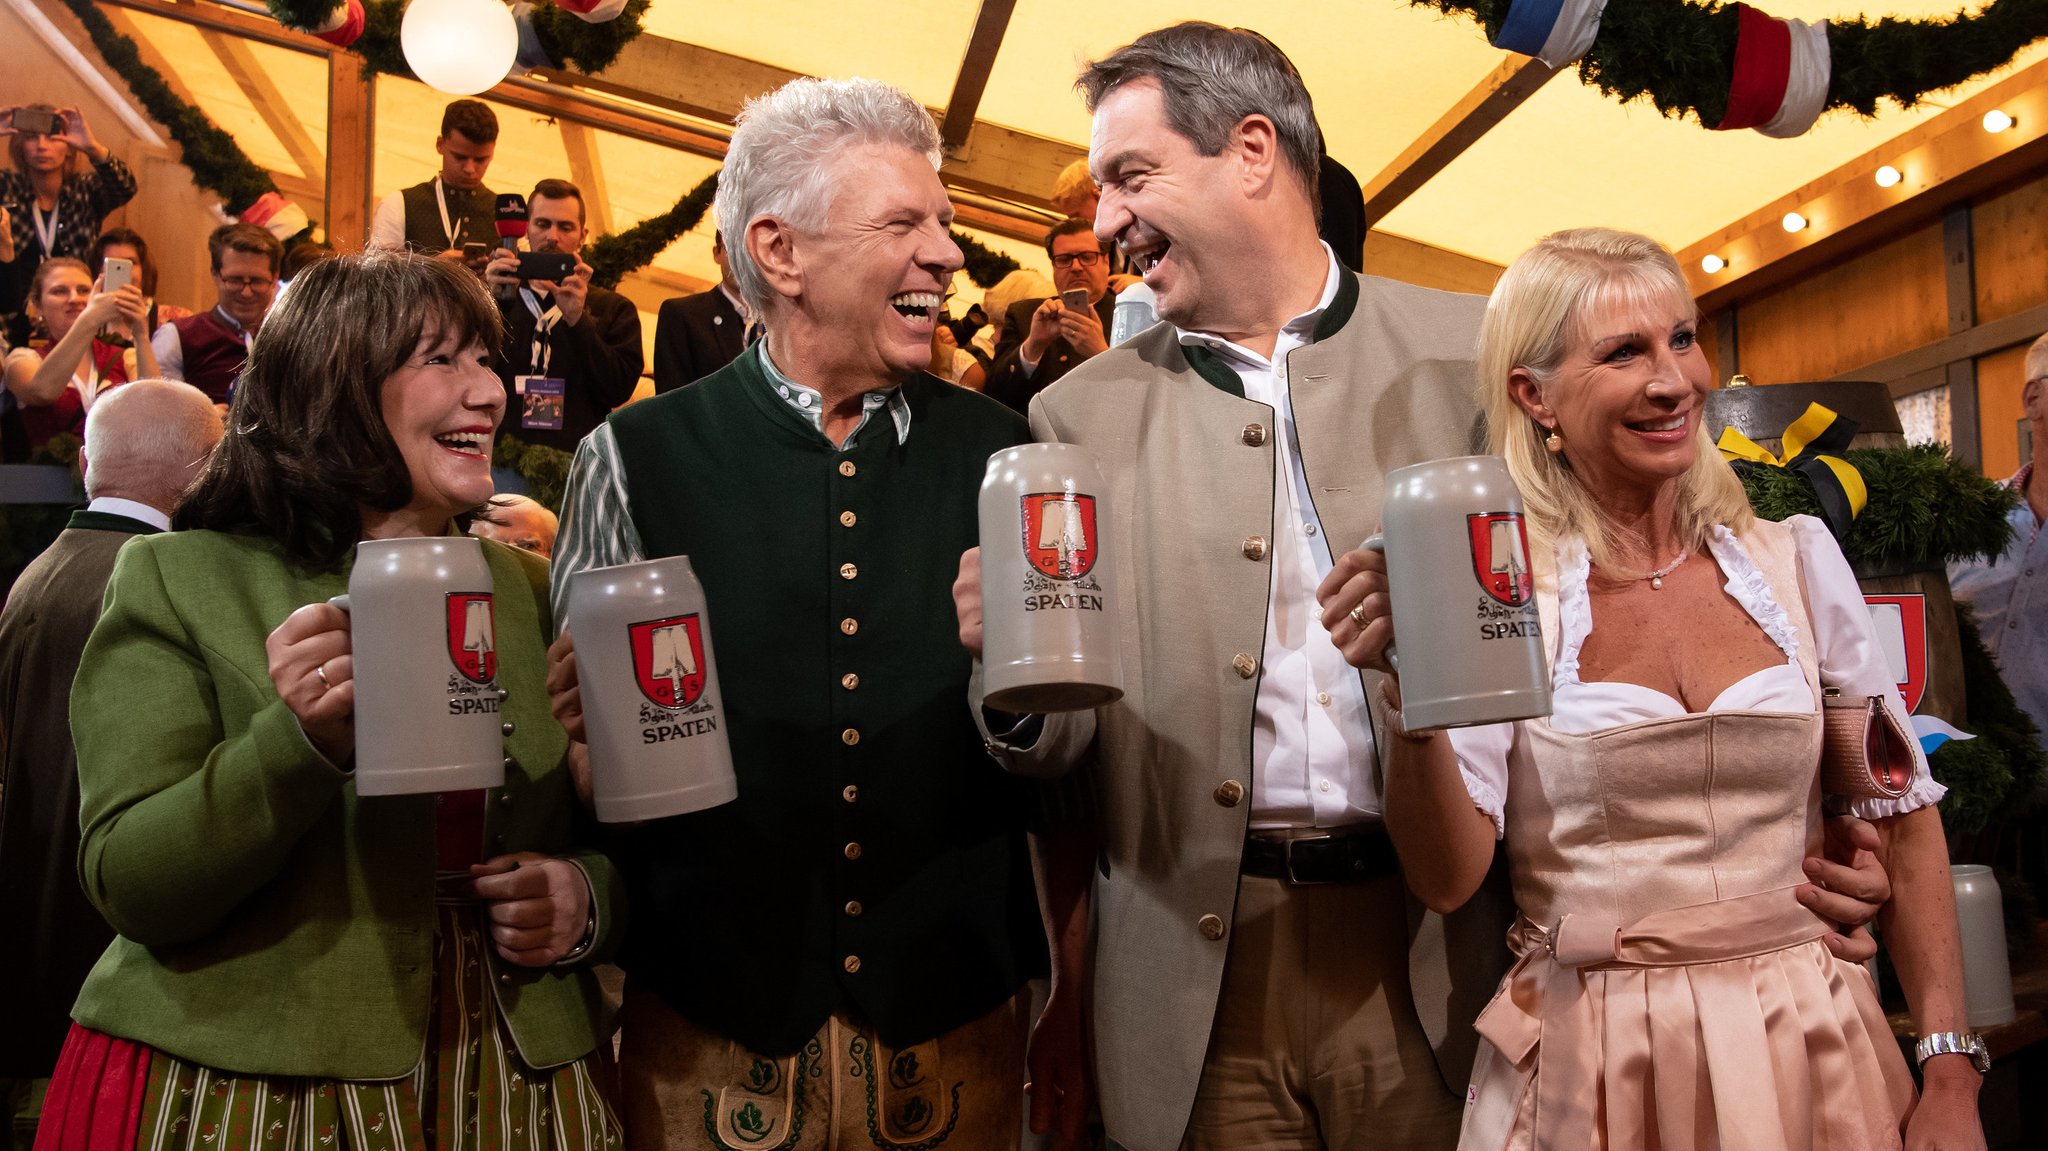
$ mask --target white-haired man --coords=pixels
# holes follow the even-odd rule
[[[958,553],[976,539],[976,498],[988,455],[1028,438],[1023,421],[994,402],[924,374],[947,279],[960,265],[932,119],[911,97],[877,82],[800,80],[749,104],[737,124],[720,180],[717,217],[740,292],[769,335],[701,382],[617,411],[581,444],[572,470],[552,580],[559,610],[573,574],[590,567],[687,553],[705,590],[740,797],[730,805],[637,828],[621,849],[635,902],[622,1019],[623,1116],[634,1150],[758,1146],[1014,1147],[1018,1132],[1026,1005],[1019,991],[1045,964],[1021,818],[1030,798],[987,757],[966,701],[972,664],[951,627],[949,588]],[[551,692],[572,736],[581,736],[580,697],[567,633],[551,651]]]
[[[1381,676],[1353,671],[1336,645],[1358,635],[1341,611],[1327,627],[1316,599],[1318,584],[1376,524],[1387,469],[1471,451],[1477,418],[1472,357],[1484,300],[1354,276],[1317,237],[1318,131],[1308,91],[1288,58],[1257,32],[1190,22],[1150,33],[1085,69],[1079,84],[1094,115],[1089,162],[1102,190],[1094,230],[1133,258],[1166,322],[1081,365],[1030,403],[1035,435],[1092,449],[1108,480],[1103,503],[1127,510],[1124,699],[1095,712],[1046,717],[1036,739],[992,735],[992,746],[1015,770],[1051,773],[1092,761],[1100,848],[1073,834],[1047,861],[1047,910],[1064,927],[1053,986],[1087,977],[1102,1111],[1109,1137],[1131,1151],[1301,1151],[1447,1147],[1456,1139],[1475,1016],[1505,965],[1504,915],[1482,906],[1423,923],[1383,826],[1376,742],[1394,737],[1373,709]],[[966,555],[957,589],[963,641],[980,647],[979,557]],[[1091,918],[1078,890],[1094,881],[1092,968],[1066,945]],[[1076,1007],[1057,998],[1044,1024],[1071,1030]],[[1034,1049],[1034,1086],[1080,1082],[1078,1071],[1042,1074]],[[1825,877],[1854,887],[1860,879],[1846,868]]]
[[[491,500],[491,518],[477,517],[470,522],[469,534],[528,551],[545,558],[551,557],[558,532],[558,516],[544,505],[526,496],[508,493],[494,496]]]
[[[73,513],[64,532],[21,573],[0,615],[0,762],[4,762],[0,835],[0,921],[24,926],[0,953],[0,979],[10,991],[0,1013],[0,1083],[49,1075],[70,1024],[69,1012],[87,973],[114,935],[85,897],[78,883],[79,799],[70,726],[69,692],[119,549],[133,536],[166,530],[183,493],[222,434],[222,421],[209,397],[190,384],[142,379],[101,393],[87,416],[83,457],[89,506]]]

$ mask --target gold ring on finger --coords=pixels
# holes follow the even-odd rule
[[[324,662],[316,665],[316,674],[322,683],[324,690],[332,691],[332,685],[324,671]]]
[[[1368,625],[1368,619],[1366,615],[1363,602],[1352,608],[1348,614],[1352,621],[1362,629]]]

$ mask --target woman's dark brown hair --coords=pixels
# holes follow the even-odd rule
[[[409,504],[413,494],[407,466],[382,417],[381,394],[385,382],[414,355],[423,337],[433,336],[462,348],[476,343],[495,354],[503,339],[499,311],[475,274],[458,265],[405,253],[374,252],[318,262],[303,270],[261,328],[237,382],[225,437],[175,517],[175,527],[257,533],[276,539],[291,558],[312,569],[336,569],[362,535],[362,508],[393,512]]]

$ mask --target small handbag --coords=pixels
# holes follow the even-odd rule
[[[1836,688],[1823,689],[1824,742],[1821,769],[1822,790],[1827,796],[1848,799],[1897,799],[1910,788],[1914,769],[1910,738],[1879,696],[1846,697]]]

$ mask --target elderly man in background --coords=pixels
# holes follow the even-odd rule
[[[468,533],[476,537],[489,539],[531,552],[544,558],[551,558],[558,529],[558,518],[554,512],[527,496],[515,494],[499,494],[490,499],[492,519],[479,517],[472,520]]]
[[[634,1150],[760,1146],[1014,1148],[1020,1124],[1028,979],[1044,972],[1045,954],[1022,823],[1032,794],[988,759],[967,704],[971,666],[946,609],[957,555],[977,538],[977,494],[989,454],[1027,439],[1024,421],[994,402],[925,374],[946,283],[964,260],[948,234],[953,212],[938,176],[940,140],[929,114],[905,93],[875,82],[801,79],[749,104],[737,124],[719,183],[718,222],[741,293],[768,333],[720,372],[616,412],[576,452],[552,579],[559,618],[577,571],[655,557],[689,555],[719,635],[718,672],[740,798],[723,807],[637,827],[620,846],[634,906],[622,1016],[622,1111]],[[570,634],[551,650],[550,690],[573,738],[583,733]]]
[[[215,306],[207,312],[184,316],[159,326],[150,342],[164,377],[192,384],[222,406],[229,401],[232,385],[275,298],[283,251],[280,241],[264,228],[247,224],[231,224],[215,229],[207,239],[210,263],[217,294]]]
[[[74,512],[65,531],[23,571],[0,614],[0,837],[0,921],[16,926],[0,958],[0,1083],[10,1104],[52,1070],[70,1022],[70,1009],[85,976],[115,934],[81,893],[76,868],[79,846],[79,797],[69,723],[69,691],[118,551],[132,536],[168,530],[170,515],[222,433],[222,421],[207,396],[185,383],[144,379],[108,391],[96,401],[86,421],[83,455],[88,508]],[[17,1105],[8,1108],[16,1123],[14,1147],[27,1148],[21,1125],[33,1136],[34,1115],[22,1116]],[[107,722],[146,722],[146,718],[109,716]]]
[[[2048,540],[2041,528],[2048,519],[2048,335],[2033,343],[2026,356],[2022,403],[2031,439],[2031,457],[2004,483],[2021,496],[2007,520],[2014,534],[2004,552],[1990,561],[1975,559],[1951,565],[1948,573],[1955,598],[1973,608],[1985,644],[1997,661],[2002,675],[2021,708],[2036,722],[2044,751],[2048,751]]]

